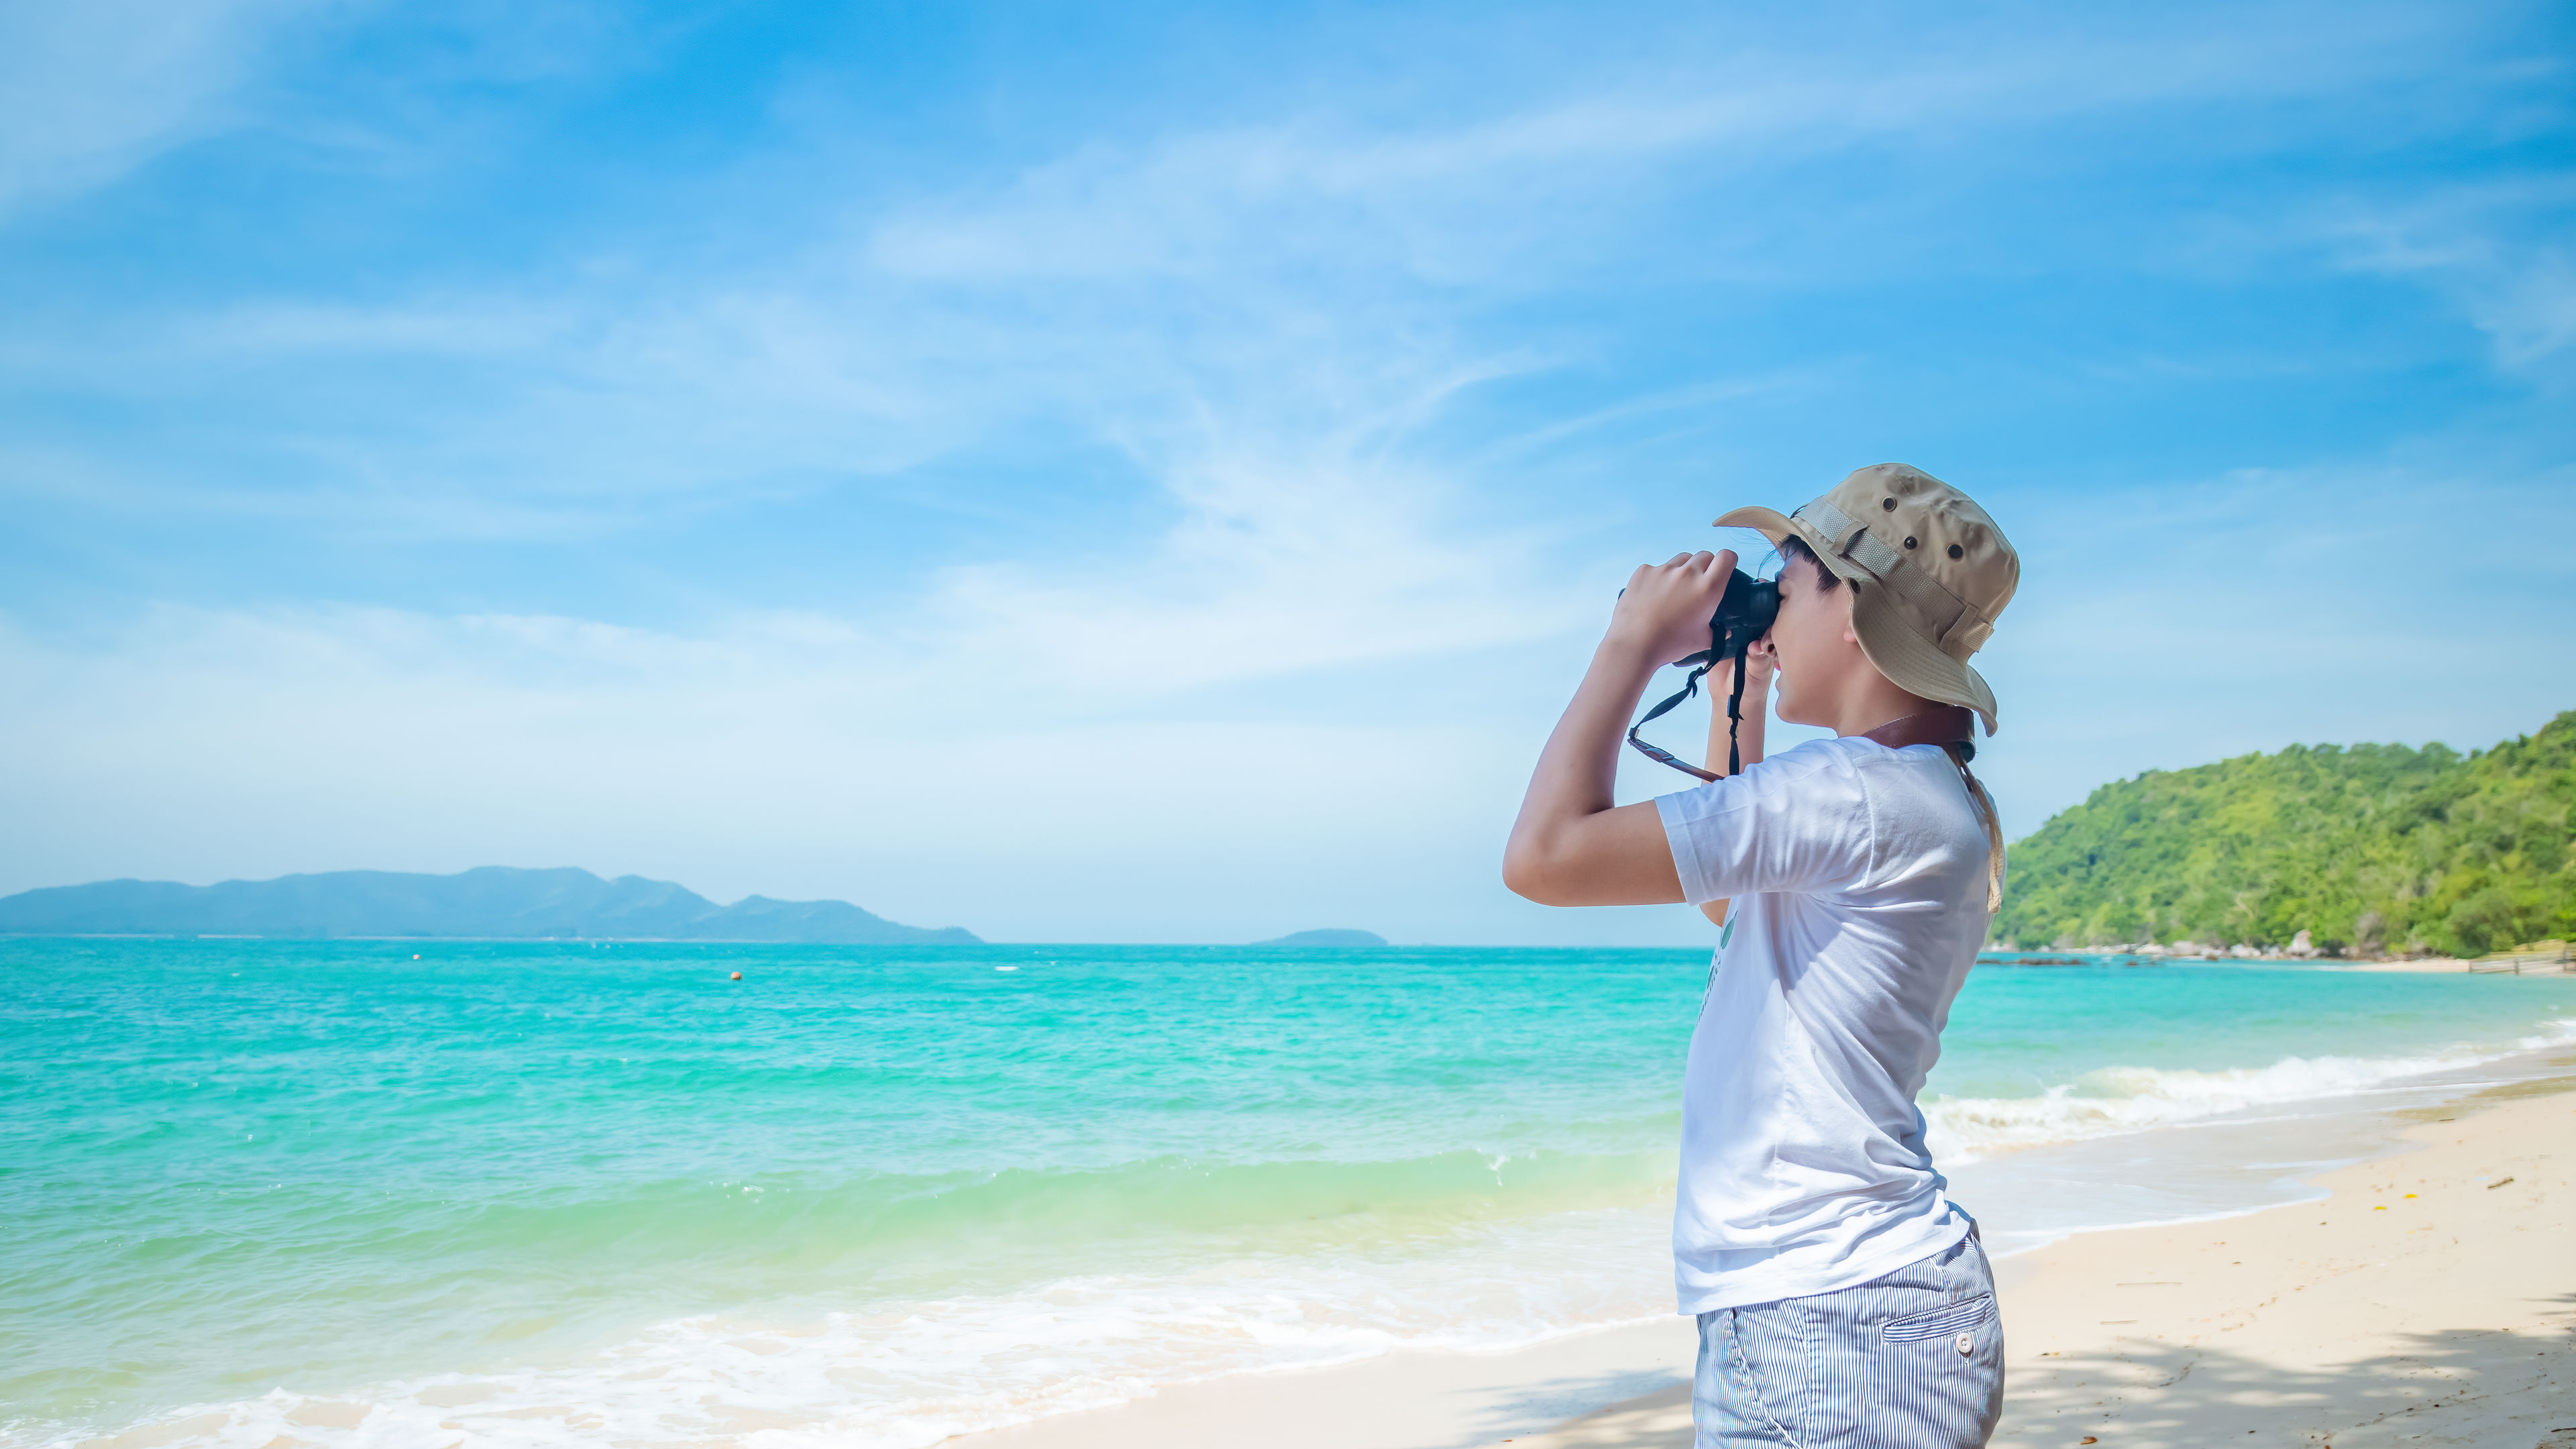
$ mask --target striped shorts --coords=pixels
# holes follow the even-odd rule
[[[2003,1346],[1990,1266],[1974,1233],[1944,1251],[1860,1285],[1814,1296],[1716,1310],[1698,1315],[1700,1342],[1692,1395],[1696,1449],[1790,1446],[1794,1449],[1966,1449],[1987,1444],[2003,1405]]]

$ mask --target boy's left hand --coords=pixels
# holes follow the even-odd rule
[[[1748,646],[1742,665],[1748,692],[1767,688],[1777,669],[1777,654],[1767,635]]]

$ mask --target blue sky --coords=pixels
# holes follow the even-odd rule
[[[2303,741],[2493,744],[2576,704],[2576,408],[2576,25],[2545,4],[2053,6],[1251,7],[378,4],[259,0],[43,6],[0,3],[0,813],[0,891],[123,875],[202,881],[304,870],[572,864],[679,880],[711,895],[829,896],[1002,939],[1237,940],[1330,924],[1431,941],[1684,942],[1705,936],[1687,911],[1546,912],[1502,892],[1495,864],[1528,767],[1630,566],[1710,541],[1706,520],[1741,501],[1793,506],[1863,463],[1911,461],[1984,501],[2024,554],[2024,587],[1981,661],[2003,704],[1982,768],[2018,835],[2107,779]],[[1628,798],[1684,783],[1640,762]]]

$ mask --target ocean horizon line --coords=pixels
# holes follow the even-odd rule
[[[858,948],[873,950],[1126,947],[1165,950],[1264,950],[1314,953],[1409,951],[1552,951],[1570,953],[1706,953],[1714,943],[1609,943],[1521,942],[1505,940],[1388,941],[1368,946],[1287,944],[1272,938],[1248,941],[1120,937],[878,941],[782,940],[774,938],[701,936],[340,933],[332,934],[156,931],[0,931],[0,941],[88,940],[103,941],[256,941],[281,944],[445,943],[506,945],[625,944],[695,947]],[[2329,970],[2376,963],[2360,958],[2293,959],[2256,956],[2176,956],[2092,948],[2069,948],[2038,951],[1980,950],[1976,965],[2037,968],[2061,964],[2094,965],[2114,962],[2129,967],[2248,966],[2301,970]],[[2391,963],[2418,959],[2389,957]]]

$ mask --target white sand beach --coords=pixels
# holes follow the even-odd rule
[[[2391,1152],[2322,1176],[2328,1198],[2210,1222],[2082,1234],[2000,1264],[2010,1362],[2008,1406],[1996,1445],[2208,1446],[2214,1444],[2576,1446],[2576,1095],[2576,1076],[2518,1082],[2416,1115]],[[1156,1449],[1187,1445],[1442,1449],[1509,1442],[1527,1449],[1687,1449],[1691,1328],[1679,1318],[1575,1336],[1506,1355],[1402,1354],[1340,1369],[1243,1377],[1175,1388],[1126,1405],[974,1437],[994,1449]],[[1568,1404],[1609,1402],[1569,1420]]]

